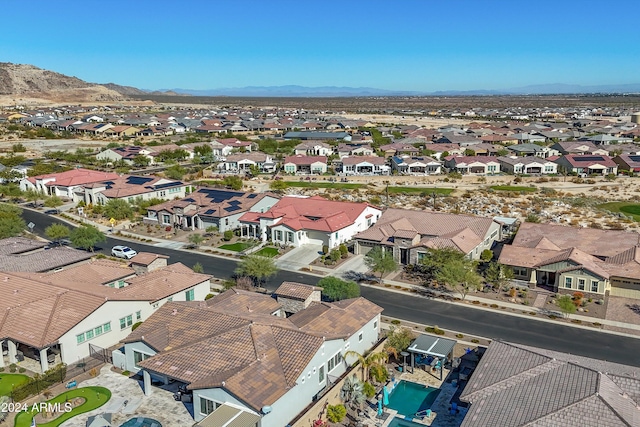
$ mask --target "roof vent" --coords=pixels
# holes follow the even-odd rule
[[[266,405],[261,408],[261,412],[266,415],[267,414],[268,414],[272,411],[272,407],[267,405]]]
[[[175,316],[178,312],[178,311],[177,309],[173,309],[171,314]]]

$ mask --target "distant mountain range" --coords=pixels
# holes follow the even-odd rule
[[[0,96],[21,98],[26,97],[58,101],[120,101],[133,97],[139,98],[148,95],[181,95],[204,96],[255,97],[355,97],[426,96],[471,96],[516,95],[571,94],[609,93],[640,93],[640,84],[607,85],[587,86],[567,84],[555,84],[535,85],[499,90],[438,91],[432,92],[388,90],[368,87],[348,87],[332,86],[310,87],[296,85],[274,86],[253,86],[204,90],[179,89],[147,90],[110,83],[103,84],[89,83],[80,79],[36,67],[32,65],[5,63],[0,62]]]
[[[558,83],[554,84],[532,85],[501,90],[474,90],[460,91],[452,90],[428,92],[416,91],[397,91],[365,87],[339,87],[333,86],[309,87],[296,85],[276,86],[251,86],[235,88],[227,88],[203,90],[194,90],[178,88],[170,89],[171,92],[184,95],[203,96],[257,97],[337,97],[382,96],[480,96],[503,95],[528,95],[561,94],[617,93],[640,93],[640,84],[610,85],[601,85],[587,86]],[[164,92],[167,90],[163,89],[158,92]]]

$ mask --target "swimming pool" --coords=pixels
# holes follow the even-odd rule
[[[160,422],[156,420],[144,417],[137,417],[128,420],[119,427],[162,427]]]
[[[413,418],[416,413],[429,409],[439,394],[441,389],[426,386],[408,381],[402,380],[396,386],[390,394],[388,407],[397,411],[401,415],[407,416]]]

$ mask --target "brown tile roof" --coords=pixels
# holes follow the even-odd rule
[[[310,165],[314,163],[318,162],[326,164],[327,162],[327,156],[316,156],[296,155],[288,156],[284,158],[283,164],[293,163],[299,166],[302,165]]]
[[[165,255],[147,252],[140,252],[128,261],[132,264],[147,266],[152,263],[159,258],[166,259],[170,257]]]
[[[322,288],[310,285],[295,282],[291,282],[285,281],[274,291],[274,295],[280,297],[284,297],[292,299],[301,300],[306,300],[315,291],[321,291]]]
[[[47,245],[47,242],[43,242],[38,240],[21,237],[10,237],[12,238],[0,239],[0,256],[14,254],[18,254],[32,251],[43,248]]]
[[[162,177],[153,176],[143,177],[150,179],[142,184],[138,183],[137,177],[130,175],[124,175],[110,181],[111,183],[100,193],[109,198],[120,198],[127,197],[149,193],[155,191],[159,188],[173,188],[185,185],[182,182]]]
[[[181,291],[186,290],[203,282],[208,280],[213,276],[197,273],[188,267],[180,263],[176,263],[143,275],[134,277],[128,280],[128,286],[118,289],[118,293],[115,298],[121,300],[147,300],[152,302],[163,299]]]
[[[239,291],[228,291],[208,302],[173,302],[165,304],[127,338],[125,342],[143,341],[159,353],[139,364],[145,368],[187,382],[191,389],[221,387],[256,410],[271,404],[296,385],[297,379],[324,342],[325,337],[341,337],[354,334],[380,312],[381,308],[361,298],[330,304],[324,303],[313,306],[310,316],[301,316],[307,309],[289,318],[277,317],[268,314],[270,309],[263,312],[243,310],[237,311],[226,303],[238,299],[253,297],[273,301],[270,296]]]
[[[12,254],[0,255],[0,271],[25,272],[44,272],[68,266],[85,261],[91,258],[94,254],[89,252],[66,247],[56,247],[51,249],[21,254]]]
[[[480,426],[501,426],[505,427],[534,426],[633,426],[640,425],[640,412],[637,408],[638,401],[634,399],[640,389],[639,369],[634,367],[621,365],[540,349],[497,341],[493,341],[478,364],[460,398],[471,405],[461,427]]]
[[[243,290],[239,290],[234,288],[224,292],[207,301],[207,305],[214,309],[231,314],[248,313],[260,313],[270,315],[282,308],[274,298],[265,298],[264,295]]]
[[[412,231],[422,236],[419,246],[438,248],[450,247],[457,248],[467,254],[483,240],[493,221],[492,219],[472,216],[429,211],[420,211],[404,209],[389,209],[385,211],[377,222],[370,228],[357,234],[354,238],[378,242],[382,244],[392,244],[393,236],[410,236]]]

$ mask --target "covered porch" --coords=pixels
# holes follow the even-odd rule
[[[416,366],[422,366],[425,371],[431,372],[435,371],[439,373],[439,379],[443,380],[443,374],[444,364],[451,362],[454,347],[457,341],[455,340],[423,334],[418,336],[406,350],[411,357],[411,371],[413,372]]]
[[[217,427],[221,426],[230,427],[238,427],[253,426],[257,425],[260,419],[259,415],[249,412],[243,410],[225,403],[220,405],[212,412],[195,425],[199,427]]]
[[[60,346],[55,344],[42,348],[38,348],[10,339],[0,340],[1,355],[0,360],[0,368],[15,364],[34,372],[44,373],[52,367],[62,362]]]

